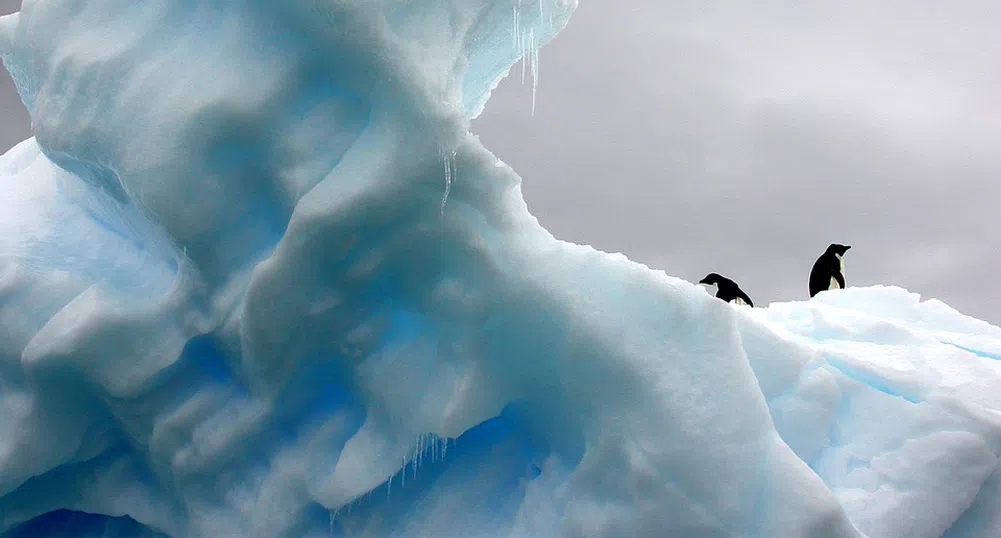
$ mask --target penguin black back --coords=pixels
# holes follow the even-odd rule
[[[716,273],[711,273],[698,282],[704,284],[716,287],[715,297],[727,302],[734,302],[738,304],[744,304],[753,307],[753,303],[743,290],[733,281]]]
[[[816,261],[811,271],[809,281],[809,289],[811,298],[823,291],[831,289],[842,289],[846,287],[844,272],[844,265],[843,256],[851,246],[836,244],[831,244]]]

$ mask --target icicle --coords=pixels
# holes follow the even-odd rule
[[[387,482],[387,500],[390,498],[393,476],[391,474]]]
[[[404,473],[408,468],[412,474],[412,479],[414,479],[416,475],[415,469],[416,457],[416,443],[412,443],[410,451],[410,458],[407,465],[405,466]]]
[[[515,44],[517,56],[521,62],[522,72],[521,76],[522,80],[522,84],[524,84],[526,77],[525,52],[524,35],[521,22],[520,14],[521,0],[517,0],[515,8]]]
[[[424,435],[420,435],[417,439],[415,445],[415,449],[413,459],[413,478],[416,480],[417,473],[420,462],[421,442]]]
[[[445,171],[444,175],[445,181],[445,187],[443,197],[440,206],[440,213],[443,217],[445,206],[450,189],[451,182],[450,173],[451,168],[448,159],[447,152],[441,151]]]
[[[514,5],[513,8],[513,43],[517,50],[518,44],[520,32],[519,23],[519,16],[518,5]]]
[[[402,464],[401,481],[401,489],[405,488],[405,480],[407,463],[405,455],[402,459],[403,465]]]
[[[534,28],[529,34],[529,38],[531,50],[531,67],[533,87],[532,88],[532,104],[531,115],[534,117],[536,106],[536,99],[538,83],[539,70],[538,66],[539,62],[539,48],[535,40]]]
[[[334,534],[334,523],[337,516],[335,511],[328,510],[329,522],[329,526],[328,537],[333,538]]]
[[[443,160],[445,171],[445,189],[440,208],[440,212],[443,217],[444,213],[444,209],[450,192],[451,184],[457,170],[457,167],[455,162],[456,150],[446,150],[442,148],[440,149]]]
[[[424,434],[421,434],[417,440],[417,450],[414,458],[415,462],[414,468],[415,470],[415,480],[417,471],[420,467],[422,462],[423,444]]]
[[[523,85],[526,80],[527,66],[526,49],[524,39],[524,37],[520,37],[520,44],[518,53],[520,58],[521,64],[521,81]]]
[[[522,43],[520,21],[520,0],[519,0],[517,4],[513,6],[513,42],[519,58],[521,57],[522,48]]]

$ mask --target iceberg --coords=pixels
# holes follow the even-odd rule
[[[34,136],[0,157],[0,534],[5,537],[584,537],[983,538],[1001,535],[1001,329],[897,287],[850,288],[757,309],[726,305],[695,285],[612,254],[554,239],[527,210],[517,176],[468,131],[495,86],[524,57],[536,72],[537,52],[569,22],[577,0],[314,0],[207,2],[196,0],[25,0],[20,12],[0,19],[0,53],[32,117]]]

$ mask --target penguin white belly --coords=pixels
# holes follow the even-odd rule
[[[845,277],[845,264],[844,260],[842,256],[837,256],[839,263],[839,269],[841,274],[844,279]],[[840,285],[836,279],[833,276],[830,280],[830,284],[828,289],[840,289]]]

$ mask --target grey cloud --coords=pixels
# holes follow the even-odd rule
[[[0,15],[3,15],[15,12],[19,10],[21,5],[21,0],[0,0]]]
[[[0,125],[0,151],[4,151],[30,136],[30,118],[13,87],[13,82],[5,70],[0,75]]]
[[[0,69],[0,151],[4,151],[21,141],[30,136],[30,118],[14,89],[12,80],[6,70]],[[19,10],[21,4],[20,0],[0,0],[0,15],[12,13]]]

